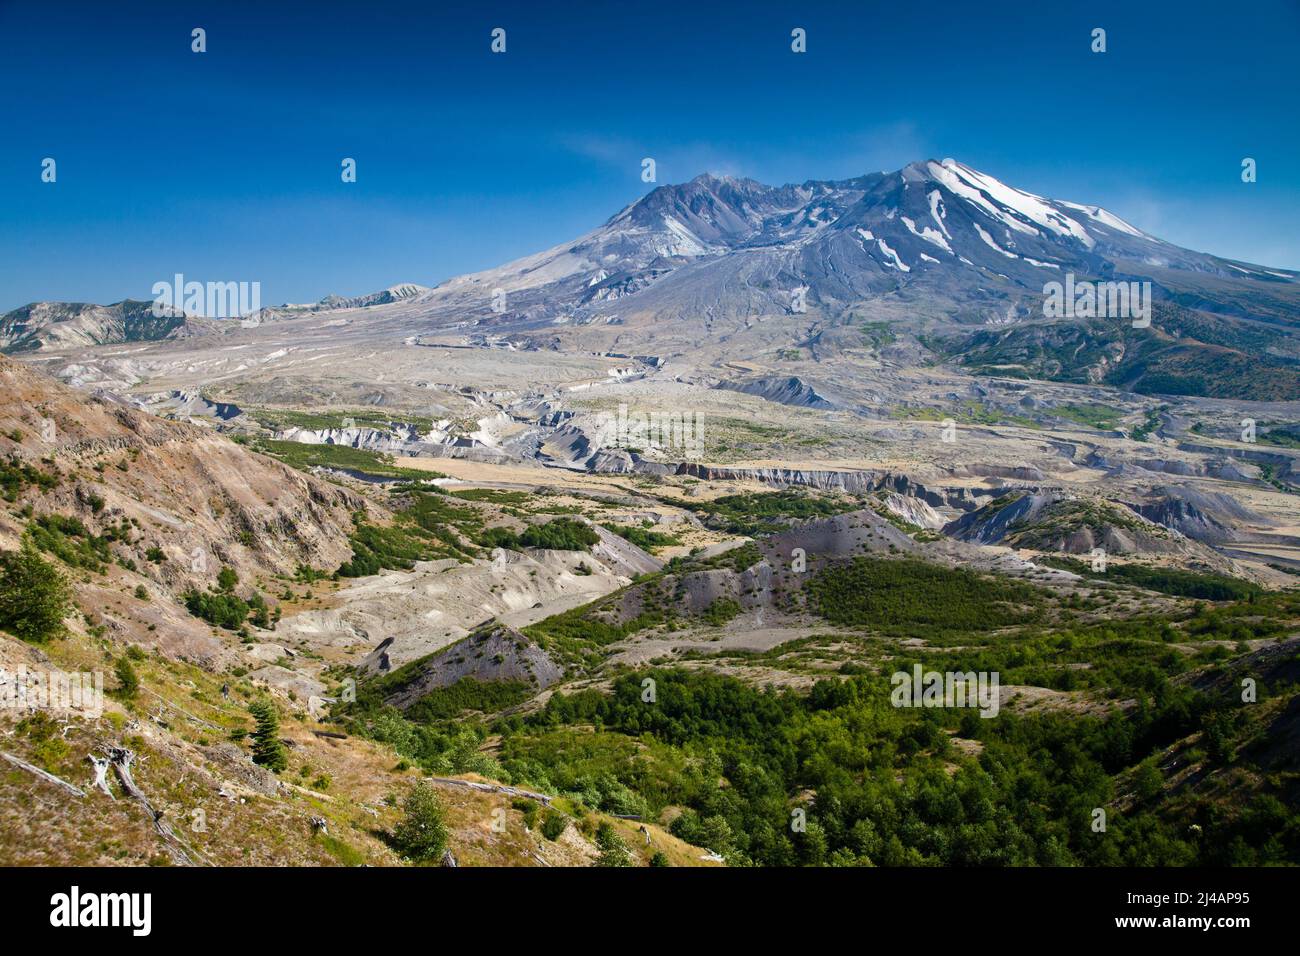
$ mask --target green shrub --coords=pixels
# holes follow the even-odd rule
[[[720,597],[716,599],[702,612],[701,617],[704,622],[710,626],[721,627],[739,615],[741,608],[740,604],[733,599]]]
[[[929,637],[936,631],[973,631],[1025,623],[1036,618],[1032,609],[1043,602],[1043,594],[1031,586],[1006,579],[979,575],[963,568],[947,568],[915,559],[894,560],[859,557],[846,564],[833,565],[816,574],[807,585],[810,604],[823,618],[836,624],[873,627],[893,631],[926,631]]]
[[[543,524],[529,526],[524,532],[517,534],[504,527],[497,527],[484,530],[478,537],[479,544],[485,548],[503,548],[509,550],[520,550],[527,548],[573,551],[589,551],[591,546],[599,542],[599,534],[588,525],[570,518],[560,517]]]
[[[543,836],[550,841],[558,840],[567,828],[569,822],[567,817],[558,811],[548,807],[542,818],[541,831]]]
[[[247,603],[233,594],[210,592],[202,592],[191,588],[182,595],[186,607],[191,613],[205,621],[228,630],[236,630],[248,619],[250,607]]]
[[[521,545],[530,548],[572,551],[589,551],[591,546],[599,542],[599,534],[588,525],[570,518],[560,517],[543,524],[530,526],[519,538]]]
[[[668,534],[647,530],[643,528],[608,523],[604,523],[602,527],[622,537],[643,550],[650,552],[662,547],[680,545],[682,541]]]
[[[406,798],[403,817],[396,826],[390,836],[390,843],[397,851],[413,861],[419,863],[438,860],[446,848],[448,833],[441,804],[432,788],[422,781],[412,787]]]
[[[1093,571],[1089,563],[1064,556],[1044,558],[1043,563],[1063,568],[1090,578],[1109,580],[1171,595],[1216,601],[1232,601],[1249,600],[1262,593],[1262,588],[1250,581],[1207,572],[1198,572],[1169,567],[1150,567],[1133,563],[1109,563],[1104,571]]]
[[[468,710],[492,713],[514,706],[530,698],[537,691],[533,685],[524,681],[482,681],[472,678],[463,678],[448,686],[432,690],[407,709],[407,717],[417,721],[435,721],[456,717]]]
[[[602,822],[597,829],[595,842],[600,852],[595,864],[599,867],[627,867],[632,865],[630,853],[626,845],[608,822]]]
[[[11,456],[4,462],[0,462],[0,496],[10,502],[16,501],[19,495],[28,487],[35,487],[44,491],[55,487],[59,481],[59,475],[45,472],[23,462],[17,456]]]
[[[55,514],[37,516],[29,525],[27,532],[35,546],[42,551],[53,554],[69,566],[102,573],[112,560],[110,544],[117,536],[118,529],[101,536],[93,534],[79,518]]]
[[[676,503],[691,510],[707,514],[705,524],[732,534],[755,536],[777,532],[796,522],[834,515],[858,509],[863,506],[859,500],[845,496],[822,497],[800,490],[788,489],[777,492],[763,492],[728,495],[704,502],[685,500]]]
[[[260,593],[255,591],[250,597],[247,602],[249,609],[248,621],[256,627],[265,629],[272,626],[272,618],[270,610],[264,598]]]
[[[534,800],[526,798],[523,798],[512,801],[511,807],[522,814],[526,828],[531,830],[535,828],[538,821],[540,810],[540,805]]]

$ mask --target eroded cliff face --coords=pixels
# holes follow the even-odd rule
[[[273,574],[292,574],[300,564],[331,571],[350,556],[351,513],[364,506],[361,497],[250,451],[204,428],[165,421],[112,400],[76,391],[14,361],[0,358],[0,459],[19,472],[31,470],[7,487],[13,498],[0,507],[0,548],[15,548],[32,523],[53,517],[78,520],[87,532],[72,543],[103,538],[98,566],[70,573],[81,607],[98,609],[94,618],[117,637],[202,662],[216,662],[234,642],[214,635],[210,626],[188,614],[178,601],[186,588],[209,588],[224,565],[233,568],[245,585],[266,587]]]
[[[852,471],[766,467],[731,467],[692,463],[677,465],[676,474],[694,477],[706,481],[754,481],[778,487],[807,487],[822,491],[844,491],[854,495],[883,490],[893,492],[900,496],[917,499],[932,508],[945,508],[967,511],[978,507],[993,494],[988,490],[963,486],[951,487],[931,487],[922,484],[908,475],[896,472],[863,470]]]

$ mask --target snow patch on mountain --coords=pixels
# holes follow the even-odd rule
[[[954,163],[950,166],[929,162],[928,167],[931,175],[951,192],[975,205],[986,215],[1004,223],[1021,232],[1038,237],[1038,231],[994,204],[978,187],[972,185],[957,175],[954,170],[958,164]]]
[[[1096,242],[1079,223],[1058,211],[1046,199],[1011,187],[991,177],[958,163],[953,163],[948,169],[958,178],[975,190],[990,197],[1006,209],[1061,236],[1072,236],[1090,250]],[[1012,228],[1017,228],[1015,216],[1003,217]]]
[[[940,191],[936,189],[929,192],[927,196],[929,203],[931,215],[945,238],[950,239],[953,238],[948,231],[944,221],[946,217],[946,211]]]
[[[665,226],[676,242],[661,243],[662,255],[673,256],[686,256],[697,257],[709,254],[710,248],[697,237],[685,226],[675,218],[666,216],[663,220]]]
[[[883,254],[892,259],[892,263],[887,260],[885,264],[893,267],[903,272],[911,272],[910,266],[903,262],[896,252],[881,238],[877,243]]]
[[[1020,257],[1014,253],[1008,251],[1000,246],[977,222],[974,227],[982,240],[989,246],[1003,255],[1007,257],[1015,259]]]
[[[1091,219],[1111,228],[1135,237],[1147,239],[1151,238],[1123,220],[1103,208],[1096,206],[1090,206],[1064,201],[1059,201],[1060,205],[1082,212]]]
[[[942,234],[935,230],[928,227],[923,227],[919,230],[910,218],[903,216],[901,220],[909,231],[918,237],[937,246],[952,255],[952,250]]]

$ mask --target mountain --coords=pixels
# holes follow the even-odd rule
[[[394,332],[432,338],[451,333],[481,344],[505,342],[514,348],[606,350],[719,366],[803,348],[817,361],[862,348],[863,321],[888,327],[896,361],[913,366],[948,360],[974,373],[1106,385],[1140,393],[1277,401],[1300,399],[1300,273],[1239,262],[1181,248],[1143,232],[1101,206],[1039,197],[951,159],[915,162],[896,172],[772,187],[747,179],[702,175],[684,184],[659,186],[580,239],[494,269],[453,279],[389,310]],[[1151,283],[1143,307],[1121,317],[1048,313],[1047,295],[1051,282],[1068,288],[1087,283]],[[726,383],[757,395],[788,388],[766,379]],[[1151,321],[1132,327],[1140,313]]]
[[[13,354],[89,346],[156,341],[229,330],[240,323],[219,319],[209,319],[170,310],[162,316],[154,316],[154,301],[128,300],[108,305],[48,301],[32,303],[0,315],[0,353]],[[355,297],[330,296],[310,305],[286,305],[264,308],[243,318],[267,321],[324,311],[363,308],[402,302],[430,292],[428,288],[412,283],[402,283],[377,292]]]
[[[952,159],[930,160],[846,180],[768,186],[749,179],[704,174],[683,184],[659,186],[580,238],[494,269],[454,278],[431,289],[408,282],[360,297],[328,296],[315,304],[269,307],[260,314],[269,321],[364,307],[403,320],[416,332],[471,324],[481,331],[517,334],[564,326],[623,325],[662,320],[707,324],[730,318],[803,314],[820,321],[839,322],[862,311],[863,304],[904,305],[915,320],[967,328],[1016,325],[1043,319],[1044,286],[1072,274],[1077,280],[1150,281],[1154,301],[1232,322],[1246,322],[1289,357],[1300,357],[1300,347],[1289,337],[1300,332],[1300,273],[1239,262],[1180,248],[1143,232],[1103,207],[1035,196]],[[141,320],[147,302],[106,307],[38,302],[0,318],[0,344],[7,352],[173,336],[182,319],[160,325]],[[80,333],[51,331],[77,315]]]
[[[950,318],[977,325],[1035,312],[1045,283],[1065,277],[1152,281],[1156,298],[1232,315],[1277,318],[1294,328],[1300,320],[1300,286],[1297,272],[1254,266],[1180,248],[1148,235],[1099,206],[1041,198],[949,158],[912,163],[897,172],[773,187],[747,179],[702,175],[682,185],[662,185],[580,239],[493,270],[459,278],[438,287],[431,303],[442,297],[467,305],[474,298],[486,314],[492,289],[508,293],[511,314],[546,320],[568,313],[575,322],[633,309],[668,316],[702,308],[716,314],[792,313],[795,289],[803,287],[808,310],[839,315],[862,301],[896,293],[925,294],[946,305]]]
[[[0,351],[9,354],[59,348],[157,340],[181,336],[195,331],[195,318],[178,313],[169,313],[160,317],[153,314],[153,301],[127,300],[109,305],[84,303],[44,302],[31,303],[0,316]]]
[[[0,318],[0,349],[34,354],[57,348],[219,332],[265,348],[265,362],[291,355],[305,334],[355,364],[359,355],[395,357],[388,350],[433,345],[622,356],[660,368],[672,360],[677,375],[799,407],[842,407],[879,401],[886,394],[858,359],[866,348],[894,368],[922,368],[944,363],[973,375],[1105,386],[1133,393],[1263,401],[1300,400],[1300,274],[1183,249],[1143,232],[1102,206],[1035,196],[957,161],[931,159],[851,179],[775,186],[727,176],[702,175],[683,184],[658,186],[579,239],[491,270],[454,278],[431,289],[406,282],[369,295],[262,309],[254,322],[149,321],[144,302],[108,307],[35,304]],[[1048,313],[1050,284],[1150,283],[1138,313],[1151,321],[1134,328],[1129,318]],[[57,373],[70,380],[133,384],[165,367],[136,356],[99,359],[87,349]],[[182,358],[179,346],[165,360],[168,369],[202,377],[226,362],[229,374],[248,374],[250,351]],[[410,399],[394,387],[391,370],[352,368],[347,385],[365,403]],[[793,376],[770,364],[806,358],[816,364]],[[288,393],[279,375],[274,385],[251,390],[244,398]],[[115,309],[135,317],[111,323],[104,316]],[[824,363],[841,358],[851,367],[833,371]],[[409,388],[426,390],[429,381],[420,374]]]
[[[398,302],[417,297],[431,290],[427,287],[412,283],[402,283],[374,293],[355,297],[327,296],[318,303],[316,308],[328,309],[345,308],[361,308]]]
[[[400,283],[377,292],[351,297],[346,297],[333,294],[326,296],[317,302],[309,304],[285,304],[260,310],[256,315],[264,320],[297,316],[303,314],[325,311],[363,308],[398,303],[417,298],[431,291],[428,287],[412,283]]]

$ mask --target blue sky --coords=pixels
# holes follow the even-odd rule
[[[152,284],[179,272],[199,281],[261,281],[263,304],[369,292],[402,280],[431,284],[576,238],[652,187],[640,181],[640,159],[656,158],[659,183],[684,181],[708,169],[774,182],[840,178],[950,155],[1019,187],[1056,198],[1102,204],[1150,233],[1191,248],[1274,266],[1300,268],[1300,68],[1300,2],[1007,3],[791,2],[397,2],[48,3],[0,0],[0,311],[38,299],[93,301],[149,297]],[[507,29],[507,54],[490,54],[490,30]],[[807,29],[808,53],[790,53],[790,30]],[[191,53],[190,30],[207,29],[208,53]],[[340,182],[341,158],[357,159],[358,182]],[[1107,53],[1089,52],[1092,28],[1107,29]],[[58,183],[39,181],[44,157],[58,161]],[[1240,182],[1241,159],[1258,162],[1258,183]]]

